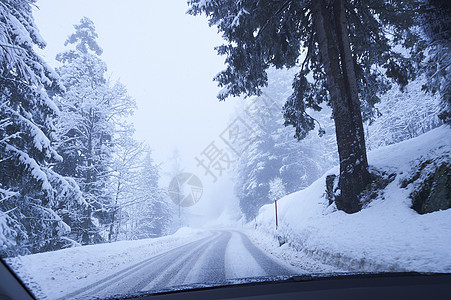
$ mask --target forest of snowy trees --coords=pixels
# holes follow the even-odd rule
[[[336,147],[333,123],[328,114],[329,110],[320,113],[312,112],[316,119],[320,124],[324,133],[321,137],[315,134],[310,134],[307,138],[300,142],[293,138],[293,133],[290,127],[285,127],[281,110],[285,100],[291,92],[291,81],[293,72],[285,70],[277,70],[271,69],[268,73],[268,88],[263,89],[265,95],[252,101],[256,104],[249,109],[245,107],[247,101],[240,102],[237,108],[238,112],[245,110],[250,119],[263,118],[265,122],[258,122],[258,126],[254,126],[249,138],[253,142],[241,153],[235,168],[235,193],[239,200],[240,207],[247,220],[254,219],[260,207],[275,200],[270,194],[283,192],[287,194],[300,190],[308,186],[332,166],[337,163]],[[271,101],[274,106],[274,117],[265,116],[266,110],[258,105],[264,101]],[[279,187],[271,192],[271,182],[279,182]]]
[[[166,193],[159,186],[159,166],[153,161],[150,147],[133,139],[134,127],[126,120],[135,110],[135,102],[127,93],[126,87],[118,81],[109,80],[106,63],[101,59],[102,50],[97,41],[97,35],[93,22],[85,16],[75,27],[75,32],[69,35],[65,45],[67,49],[56,56],[59,66],[54,70],[35,52],[34,47],[44,48],[46,44],[39,34],[32,16],[31,0],[9,0],[0,2],[0,58],[1,66],[0,87],[1,91],[0,130],[0,256],[9,256],[53,250],[75,245],[84,245],[116,240],[155,237],[167,234],[171,217]]]
[[[247,138],[252,141],[239,156],[235,168],[235,192],[246,220],[252,220],[262,206],[290,193],[305,188],[336,164],[341,165],[336,188],[331,196],[339,209],[351,214],[362,209],[359,197],[375,175],[370,173],[366,155],[367,151],[417,136],[442,124],[451,122],[451,64],[449,6],[445,0],[384,1],[324,0],[311,1],[229,0],[220,1],[188,0],[189,15],[206,14],[210,25],[216,26],[225,43],[216,48],[219,55],[225,55],[226,68],[214,78],[222,89],[218,95],[220,101],[232,96],[256,97],[256,107],[242,102],[237,111],[245,111],[249,120],[264,118],[266,122],[255,125]],[[137,106],[124,84],[110,78],[93,21],[85,17],[68,34],[64,50],[56,56],[58,67],[52,68],[35,50],[47,46],[33,20],[32,10],[35,0],[1,0],[0,8],[0,256],[5,257],[59,249],[74,246],[162,236],[171,232],[172,207],[166,192],[159,184],[161,170],[149,146],[134,139],[134,126],[129,120]],[[265,115],[258,105],[270,100],[277,109],[277,114]]]

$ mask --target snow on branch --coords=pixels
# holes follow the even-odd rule
[[[42,188],[46,193],[51,194],[52,192],[52,188],[45,173],[41,169],[37,162],[26,153],[22,151],[11,145],[6,145],[5,150],[6,152],[10,152],[17,157],[21,164],[25,165],[27,167],[31,170],[31,174],[33,178],[42,184]]]

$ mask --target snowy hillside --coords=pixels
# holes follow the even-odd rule
[[[420,215],[411,208],[413,202],[409,197],[414,185],[404,183],[417,173],[420,161],[432,160],[439,157],[450,164],[451,140],[451,128],[446,126],[442,126],[416,138],[369,152],[369,165],[388,174],[395,174],[394,180],[381,190],[373,200],[365,205],[361,212],[353,214],[347,214],[328,205],[328,200],[324,197],[326,176],[330,174],[338,174],[338,167],[332,169],[306,189],[286,196],[278,201],[279,227],[275,232],[274,205],[270,204],[261,208],[255,222],[248,223],[249,231],[255,240],[259,240],[261,246],[281,257],[289,257],[293,264],[302,257],[313,257],[324,263],[357,271],[402,271],[451,272],[451,209],[444,210]],[[281,246],[273,238],[272,243],[263,242],[270,235],[277,236],[279,240],[288,242]]]

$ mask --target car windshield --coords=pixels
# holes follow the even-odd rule
[[[451,101],[450,4],[443,0],[391,1],[322,0],[314,1],[226,0],[116,1],[106,0],[0,0],[0,256],[38,299],[103,298],[255,282],[270,282],[300,276],[332,276],[354,273],[412,272],[451,273]]]

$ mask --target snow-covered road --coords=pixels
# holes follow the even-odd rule
[[[175,286],[202,283],[220,283],[230,279],[263,276],[295,275],[303,272],[269,256],[254,245],[244,233],[238,231],[212,230],[210,235],[194,242],[190,242],[171,250],[159,254],[138,263],[94,283],[65,295],[61,299],[75,298],[77,299],[97,297],[106,297],[121,294],[135,293],[144,291],[167,288]]]

